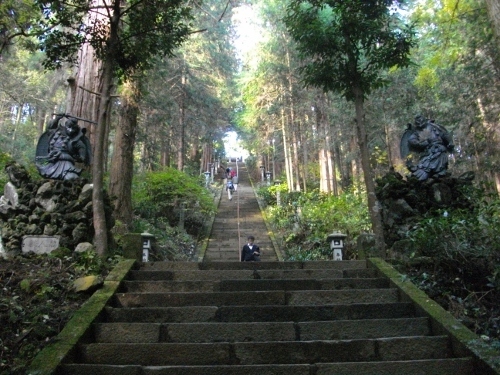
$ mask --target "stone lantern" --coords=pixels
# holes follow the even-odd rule
[[[206,187],[208,187],[210,180],[210,175],[211,175],[210,171],[206,171],[205,173],[204,171],[205,179]]]
[[[151,234],[147,233],[141,233],[142,244],[142,261],[144,262],[148,262],[149,260],[149,256],[152,249],[152,243],[155,237]]]
[[[278,207],[281,206],[281,202],[280,191],[281,190],[277,189],[276,194],[276,203]],[[278,186],[279,185],[281,184],[281,181],[279,180],[274,180],[274,185]]]
[[[330,234],[329,234],[326,241],[330,242],[330,247],[333,253],[333,260],[337,261],[338,260],[342,260],[343,258],[342,251],[345,245],[344,244],[344,240],[348,236],[339,232],[334,232]]]

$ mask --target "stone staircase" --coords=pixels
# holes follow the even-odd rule
[[[234,163],[228,163],[228,166],[238,171],[239,182],[237,190],[229,201],[225,188],[221,197],[206,250],[203,256],[203,262],[218,261],[239,261],[240,251],[243,245],[246,243],[248,235],[253,235],[262,252],[262,261],[275,261],[279,259],[270,237],[251,183],[245,163]]]
[[[120,292],[116,294],[100,322],[95,323],[89,337],[78,346],[72,361],[59,367],[58,374],[77,375],[164,375],[168,374],[191,375],[266,375],[270,374],[319,375],[329,374],[342,375],[417,375],[452,375],[475,374],[473,359],[457,352],[450,337],[433,332],[431,321],[401,296],[399,290],[391,287],[388,279],[382,277],[364,261],[296,262],[271,262],[249,263],[212,261],[200,263],[190,262],[145,262],[141,268],[130,272]]]

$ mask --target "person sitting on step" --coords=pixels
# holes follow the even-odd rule
[[[248,236],[247,241],[248,239],[248,243],[243,246],[241,254],[241,260],[242,262],[247,261],[260,261],[260,250],[259,246],[254,243],[255,239],[254,236]]]

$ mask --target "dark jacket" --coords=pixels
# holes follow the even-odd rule
[[[258,252],[260,255],[260,249],[258,245],[254,244],[252,249],[247,245],[249,244],[245,244],[242,249],[241,256],[241,261],[255,261],[253,252]]]

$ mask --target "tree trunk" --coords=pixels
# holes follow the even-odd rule
[[[184,168],[185,146],[185,107],[186,85],[186,76],[184,71],[181,78],[181,90],[182,90],[179,108],[179,129],[178,133],[177,154],[177,169],[182,172]]]
[[[308,174],[307,167],[309,162],[308,157],[308,153],[309,153],[307,140],[305,136],[301,133],[301,137],[302,141],[301,146],[302,144],[302,152],[303,158],[302,162],[303,168],[302,167],[303,173],[303,177],[302,175],[303,181],[303,191],[307,193],[307,186]]]
[[[362,90],[355,87],[353,91],[355,95],[356,125],[358,140],[358,144],[361,155],[361,161],[368,200],[368,207],[375,239],[376,255],[385,259],[385,243],[380,208],[375,192],[375,185],[371,169],[366,130],[364,120],[364,103]]]
[[[341,193],[342,189],[342,183],[339,190],[339,185],[337,181],[337,170],[339,175],[340,181],[344,181],[346,178],[344,170],[346,168],[342,168],[341,155],[341,150],[337,139],[334,143],[334,153],[332,157],[333,159],[333,181],[332,179],[333,185],[333,192],[336,197]]]
[[[492,23],[492,28],[498,44],[499,42],[500,44],[500,2],[497,0],[485,0],[486,5],[488,14],[490,19]]]
[[[106,58],[104,59],[102,73],[102,90],[100,94],[100,101],[98,123],[96,127],[94,147],[94,158],[92,168],[93,193],[92,200],[93,205],[94,241],[94,245],[98,254],[102,256],[106,255],[108,247],[108,237],[106,215],[105,216],[103,179],[104,171],[104,149],[106,141],[108,113],[110,106],[111,95],[113,83],[113,78],[115,55],[115,47],[118,42],[118,30],[120,6],[120,0],[115,0],[113,4],[113,15],[109,26],[108,51]]]
[[[324,114],[322,108],[318,105],[315,106],[316,118],[316,124],[320,138],[319,162],[320,166],[320,191],[326,193],[331,193],[329,181],[330,177],[328,165],[328,158],[326,136],[326,124],[324,120]]]
[[[170,141],[172,138],[172,130],[170,126],[169,127],[166,131],[167,135],[162,141],[161,160],[161,165],[165,167],[170,167],[171,161],[171,145]]]
[[[100,98],[101,91],[103,90],[102,71],[102,61],[95,58],[95,52],[92,46],[86,43],[82,47],[79,52],[78,61],[78,68],[73,76],[67,79],[69,86],[66,113],[85,119],[96,122],[99,116]],[[96,124],[79,121],[80,126],[87,129],[87,136],[90,140],[93,151],[95,150],[95,138]],[[104,15],[94,11],[89,17],[96,18],[89,20],[89,24],[99,22],[103,22]],[[99,7],[104,7],[104,2],[101,0],[94,0],[92,6]]]
[[[283,145],[284,155],[285,169],[287,180],[288,191],[291,192],[293,187],[293,177],[289,153],[287,136],[286,127],[286,121],[283,107],[282,109],[282,114],[281,112],[282,120],[282,127]]]
[[[132,202],[132,185],[133,173],[134,149],[137,127],[137,120],[139,112],[140,93],[140,82],[136,80],[125,81],[121,102],[119,124],[116,129],[115,144],[111,165],[110,176],[110,194],[116,197],[114,209],[115,218],[122,221],[126,225],[130,227],[133,217]]]
[[[297,131],[294,125],[293,133],[292,131],[292,136],[293,154],[292,152],[293,157],[292,170],[295,171],[295,191],[301,192],[300,180],[300,176],[299,171],[300,173],[299,156],[298,144],[297,135]]]

